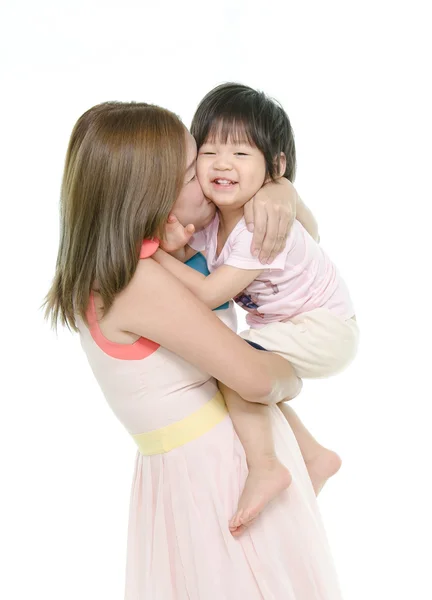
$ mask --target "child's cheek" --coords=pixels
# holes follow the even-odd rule
[[[206,172],[205,167],[202,160],[198,159],[197,164],[197,177],[199,182],[201,186],[206,183],[206,179],[205,172]]]

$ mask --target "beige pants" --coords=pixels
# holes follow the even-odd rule
[[[359,330],[355,318],[345,320],[331,313],[328,309],[319,308],[293,318],[288,321],[271,323],[259,329],[251,329],[239,334],[245,339],[260,345],[269,351],[277,353],[291,363],[300,378],[322,378],[337,374],[349,365],[356,355],[359,336]]]

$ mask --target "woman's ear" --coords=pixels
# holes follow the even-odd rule
[[[276,157],[275,164],[277,173],[277,177],[283,177],[284,173],[285,173],[287,161],[286,156],[282,151],[277,158]]]

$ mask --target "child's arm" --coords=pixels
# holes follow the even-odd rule
[[[197,254],[197,250],[188,245],[185,246],[177,250],[171,251],[169,254],[176,259],[182,263],[185,263],[196,254]],[[163,244],[161,244],[161,248],[163,248]]]
[[[179,279],[193,294],[211,309],[215,308],[234,297],[244,289],[255,279],[262,273],[262,270],[251,270],[241,269],[225,265],[222,266],[208,276],[199,273],[185,265],[161,250],[157,250],[152,258],[173,275]]]
[[[314,216],[311,211],[304,203],[297,194],[296,211],[296,218],[303,226],[315,241],[319,243],[320,237],[318,231],[318,224]]]

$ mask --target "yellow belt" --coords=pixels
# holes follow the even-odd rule
[[[200,437],[210,430],[224,419],[228,413],[222,394],[218,392],[213,399],[208,402],[199,409],[187,417],[179,421],[162,428],[148,432],[134,435],[132,436],[137,444],[140,452],[144,455],[152,455],[165,453],[194,440]]]

